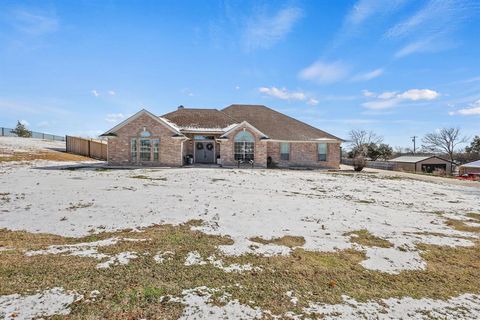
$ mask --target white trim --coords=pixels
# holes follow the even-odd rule
[[[242,126],[246,126],[252,130],[252,131],[256,131],[255,132],[263,137],[268,138],[268,136],[252,125],[246,121],[244,121],[234,126],[224,133],[220,138],[226,137],[228,135],[233,131]]]
[[[123,121],[114,127],[103,134],[101,135],[106,135],[112,133],[114,133],[132,121],[138,118],[142,115],[146,115],[149,116],[166,127],[173,132],[177,134],[182,134],[181,132],[176,129],[168,123],[162,118],[156,116],[150,112],[144,109],[142,109],[134,115]]]

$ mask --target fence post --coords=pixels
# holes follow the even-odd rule
[[[4,136],[4,128],[2,126],[2,136]]]

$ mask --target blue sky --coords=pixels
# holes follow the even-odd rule
[[[374,130],[394,146],[410,146],[410,135],[421,136],[444,126],[459,126],[468,137],[480,133],[480,1],[361,0],[357,1],[46,1],[25,1],[3,0],[0,4],[0,126],[14,126],[16,119],[26,121],[31,129],[50,133],[96,136],[143,107],[159,115],[174,110],[177,106],[222,108],[233,103],[264,104],[346,139],[349,130],[356,128]]]

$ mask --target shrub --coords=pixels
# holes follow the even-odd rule
[[[366,159],[362,156],[356,156],[358,157],[354,158],[353,163],[354,170],[359,172],[360,171],[364,170],[363,169],[366,165]]]

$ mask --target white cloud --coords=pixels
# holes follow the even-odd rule
[[[414,53],[431,52],[435,52],[450,48],[456,45],[457,41],[452,35],[470,16],[475,16],[475,12],[479,11],[480,6],[473,1],[464,1],[448,0],[442,1],[433,0],[423,3],[427,3],[423,7],[414,14],[391,28],[385,33],[385,37],[392,39],[408,39],[408,43],[403,46],[395,55],[397,59]]]
[[[344,24],[353,27],[357,27],[368,19],[382,14],[384,15],[392,12],[399,8],[401,4],[406,1],[400,0],[390,0],[386,1],[370,0],[361,0],[357,1],[348,14],[345,18]]]
[[[100,96],[100,93],[96,90],[91,90],[92,95],[96,97]]]
[[[295,7],[290,7],[281,10],[272,16],[268,16],[263,13],[258,14],[249,20],[243,35],[244,42],[247,50],[252,50],[260,48],[269,48],[281,40],[292,30],[293,26],[303,15],[302,9]]]
[[[427,89],[413,89],[406,91],[403,93],[396,96],[402,99],[406,99],[414,101],[421,100],[432,100],[437,98],[440,94],[437,92],[433,90]]]
[[[395,97],[397,93],[396,91],[387,92],[389,91],[385,92],[384,92],[378,95],[377,98],[382,99],[390,99]]]
[[[469,105],[469,107],[457,110],[458,111],[449,112],[450,115],[454,115],[456,114],[468,116],[471,115],[480,115],[480,99],[479,99]]]
[[[261,87],[257,90],[260,92],[273,97],[284,100],[300,100],[302,101],[306,99],[306,95],[302,92],[298,91],[299,92],[290,92],[286,89],[284,88],[280,89],[275,87]]]
[[[104,119],[108,122],[114,123],[119,122],[125,118],[127,117],[125,115],[121,113],[116,113],[118,114],[107,114],[106,118]]]
[[[38,125],[35,125],[39,128],[46,128],[50,126],[50,122],[46,121],[42,121],[36,124]]]
[[[440,95],[439,93],[433,90],[427,89],[411,89],[401,93],[394,91],[388,91],[377,95],[373,93],[366,90],[363,91],[365,96],[365,91],[370,94],[366,97],[375,98],[375,100],[369,101],[362,104],[362,106],[368,109],[372,109],[376,110],[392,108],[396,106],[405,101],[428,101],[433,100],[439,97]]]
[[[373,97],[377,95],[375,93],[368,90],[362,90],[362,95],[366,97]]]
[[[108,93],[111,97],[112,96],[116,95],[116,92],[112,90],[109,90]]]
[[[313,81],[320,84],[324,84],[333,83],[345,78],[348,73],[348,67],[340,61],[330,63],[326,63],[321,61],[318,61],[304,69],[300,71],[299,75],[300,79]]]
[[[28,121],[24,120],[20,120],[20,123],[23,124],[23,125],[28,127],[30,124]]]
[[[46,15],[29,12],[25,10],[17,10],[12,13],[13,23],[12,23],[15,28],[21,32],[31,35],[39,36],[40,35],[53,32],[57,30],[59,25],[58,20],[53,16]]]
[[[378,77],[382,75],[384,71],[382,68],[378,68],[369,72],[358,74],[352,78],[352,81],[367,81]]]
[[[283,100],[305,101],[308,105],[316,105],[320,102],[317,99],[310,97],[305,93],[301,91],[289,91],[285,88],[280,89],[275,87],[260,87],[258,90],[259,92],[272,97]]]
[[[235,86],[235,90],[238,90],[236,91],[240,90],[240,86],[236,85],[238,86]]]

